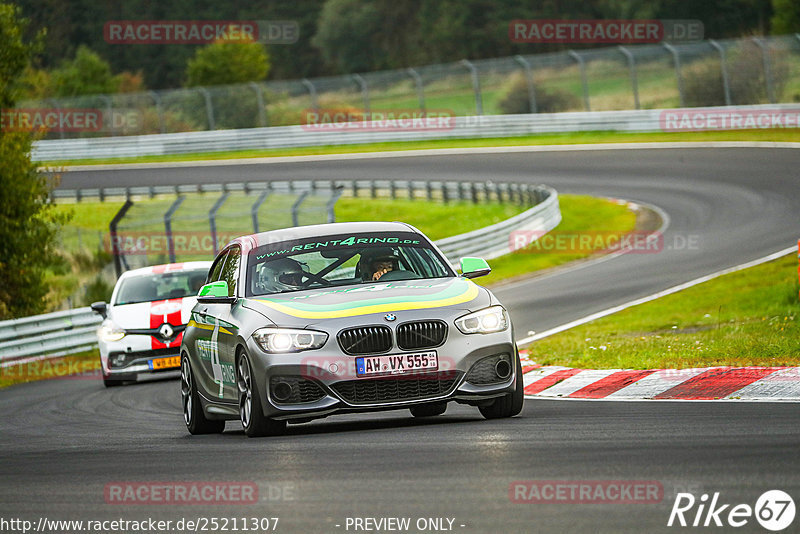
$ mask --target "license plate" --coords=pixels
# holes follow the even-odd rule
[[[149,366],[151,370],[159,370],[180,367],[180,356],[175,356],[171,357],[153,359],[148,361]]]
[[[434,370],[438,369],[438,357],[436,351],[407,354],[399,354],[389,355],[360,357],[356,358],[356,373],[357,377],[404,374],[415,371],[426,370]]]

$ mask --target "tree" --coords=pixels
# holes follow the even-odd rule
[[[381,14],[375,3],[358,0],[328,0],[322,8],[317,26],[317,31],[311,41],[320,51],[327,64],[335,71],[343,73],[363,72],[383,67],[380,61],[382,56],[380,51],[376,49],[375,37],[380,31]]]
[[[42,312],[45,306],[44,299],[48,291],[45,279],[48,269],[55,263],[58,223],[63,220],[54,215],[49,199],[50,185],[44,175],[39,173],[30,156],[32,137],[30,132],[9,130],[5,127],[0,130],[0,240],[0,320]],[[4,44],[0,57],[0,106],[4,109],[13,107],[18,94],[25,68],[29,65],[40,41],[26,43],[23,38],[27,23],[15,6],[0,3],[0,41]]]
[[[119,82],[112,74],[110,65],[97,54],[86,46],[82,45],[78,49],[74,59],[64,61],[52,74],[52,79],[57,96],[67,97],[98,94],[107,94],[116,92],[119,86]]]
[[[263,45],[255,42],[246,43],[236,42],[216,42],[198,50],[193,58],[187,63],[187,87],[208,86],[244,83],[264,80],[269,72],[270,64],[268,55]]]
[[[771,21],[772,29],[772,33],[776,35],[780,35],[800,32],[800,4],[795,0],[773,0],[773,7],[774,13]]]

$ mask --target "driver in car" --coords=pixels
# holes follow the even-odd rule
[[[288,291],[294,291],[300,289],[304,278],[306,274],[301,265],[298,261],[289,258],[285,258],[271,261],[265,264],[260,273],[260,284],[264,290],[276,293]]]
[[[385,273],[398,269],[399,259],[398,252],[392,248],[386,247],[378,247],[380,248],[367,249],[362,252],[360,261],[361,265],[362,279],[365,281],[378,281]]]

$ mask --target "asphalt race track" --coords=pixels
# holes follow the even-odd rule
[[[281,517],[277,532],[354,532],[346,518],[411,517],[412,527],[418,518],[449,518],[458,532],[642,532],[692,530],[666,527],[676,492],[719,494],[720,503],[753,505],[763,492],[776,488],[800,496],[800,415],[796,404],[717,402],[611,402],[527,400],[521,417],[503,421],[484,421],[474,408],[452,405],[444,416],[418,421],[404,411],[365,416],[342,416],[290,427],[288,436],[248,440],[233,422],[222,436],[189,437],[182,422],[178,381],[164,380],[107,390],[95,379],[64,379],[17,386],[0,391],[0,516],[30,519],[125,519],[223,517]],[[800,152],[783,148],[692,148],[476,154],[109,171],[74,171],[63,176],[63,188],[279,179],[388,179],[528,180],[553,186],[560,192],[614,196],[659,206],[669,217],[662,251],[656,254],[629,254],[499,289],[495,292],[510,309],[519,338],[692,279],[766,255],[796,243],[800,210]],[[259,504],[232,506],[115,505],[104,502],[105,485],[124,481],[234,481],[258,484]],[[653,504],[547,504],[511,503],[509,485],[518,480],[656,480],[663,488],[663,501]],[[752,517],[740,531],[763,531]],[[696,506],[686,517],[694,520]]]

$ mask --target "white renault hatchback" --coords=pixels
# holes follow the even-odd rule
[[[125,272],[118,280],[112,294],[111,303],[97,302],[92,304],[92,309],[105,318],[98,330],[99,345],[104,384],[108,387],[120,384],[125,381],[136,380],[138,375],[180,369],[179,351],[185,330],[199,289],[206,281],[211,262],[187,262],[146,267]]]

